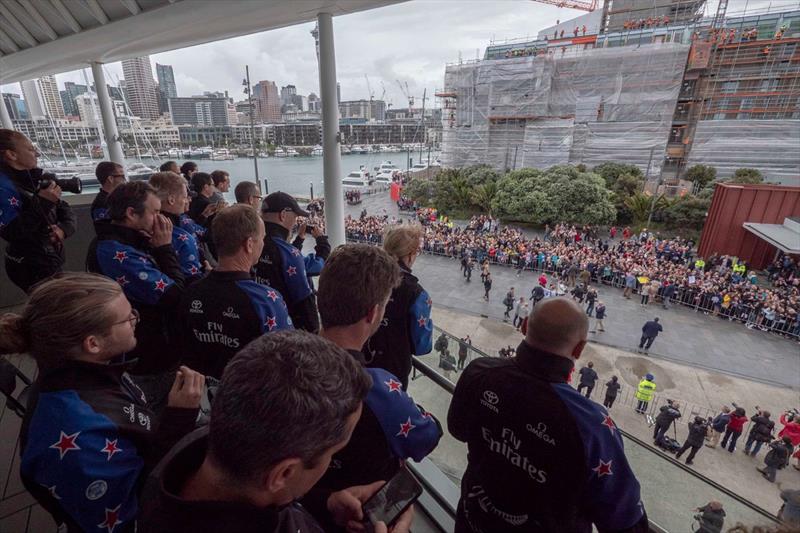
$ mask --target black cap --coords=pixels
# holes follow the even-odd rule
[[[262,201],[261,211],[265,213],[276,213],[289,209],[299,216],[309,217],[310,213],[300,208],[295,198],[286,193],[278,191],[270,194]]]

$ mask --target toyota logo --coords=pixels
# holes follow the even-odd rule
[[[497,394],[492,391],[488,390],[487,390],[483,392],[483,397],[485,401],[492,405],[496,405],[499,401],[499,398]]]
[[[202,307],[202,302],[199,300],[193,300],[191,304],[192,309],[198,310],[199,309]]]

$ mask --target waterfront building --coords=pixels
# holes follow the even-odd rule
[[[122,65],[129,106],[133,115],[150,120],[156,119],[160,115],[159,110],[158,99],[149,56],[143,56],[122,61]]]
[[[96,94],[86,92],[75,97],[75,106],[81,121],[93,127],[99,127],[102,123],[101,116],[100,116],[98,99]]]
[[[67,116],[80,117],[79,111],[76,102],[76,98],[80,95],[86,93],[89,88],[85,85],[76,84],[68,81],[64,85],[64,90],[60,91],[60,95],[65,115]]]
[[[263,80],[253,86],[253,97],[255,109],[255,115],[259,121],[266,123],[277,123],[281,121],[281,106],[279,93],[276,85],[273,81]]]
[[[220,126],[224,126],[229,124],[228,106],[229,102],[228,98],[222,93],[207,93],[201,96],[169,98],[169,111],[173,123],[177,125]]]
[[[3,104],[5,105],[11,119],[14,120],[23,120],[28,118],[28,113],[24,101],[19,94],[9,93],[3,93]]]
[[[159,105],[159,112],[163,114],[169,112],[169,99],[178,97],[176,84],[175,83],[173,67],[170,65],[163,65],[156,63],[156,72],[158,83]]]
[[[364,118],[368,120],[379,121],[384,121],[386,113],[386,105],[385,101],[372,99],[368,100],[363,100],[345,101],[339,102],[339,113],[341,118]]]
[[[55,77],[52,75],[47,75],[36,79],[23,81],[21,84],[24,98],[29,111],[30,116],[34,118],[49,117],[54,119],[66,117]]]

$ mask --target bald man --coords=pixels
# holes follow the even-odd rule
[[[568,384],[568,378],[587,341],[588,319],[582,308],[569,298],[557,297],[540,301],[529,315],[524,339],[518,346],[515,357],[504,359],[486,357],[472,360],[458,382],[448,414],[449,431],[457,439],[468,444],[468,465],[463,477],[455,533],[554,531],[591,532],[593,523],[599,532],[648,532],[648,522],[640,498],[640,488],[624,454],[622,439],[604,407],[584,397]]]

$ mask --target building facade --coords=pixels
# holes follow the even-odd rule
[[[53,74],[36,79],[21,82],[23,94],[29,113],[32,118],[41,118],[48,117],[52,119],[63,119],[65,115],[63,106],[55,77]]]
[[[375,121],[384,121],[386,118],[386,103],[382,100],[365,100],[346,101],[339,102],[339,113],[341,118],[362,118]]]
[[[253,96],[255,108],[255,115],[260,122],[269,123],[279,123],[281,120],[281,103],[278,88],[273,81],[263,80],[257,83],[253,88]]]
[[[156,63],[156,71],[158,84],[159,104],[159,110],[161,114],[169,112],[169,99],[178,97],[176,84],[175,83],[173,67],[170,65],[163,65]]]
[[[65,115],[67,116],[80,117],[75,98],[89,91],[86,85],[79,85],[69,81],[64,84],[65,90],[60,91],[60,95]]]
[[[9,115],[12,120],[26,120],[28,117],[28,113],[24,101],[19,94],[9,93],[3,93],[3,104],[5,105]]]
[[[127,93],[128,101],[132,114],[143,119],[154,120],[159,117],[159,102],[149,56],[143,56],[122,61],[123,72],[125,80],[125,89]]]
[[[211,94],[200,96],[169,98],[169,110],[173,123],[177,125],[216,126],[225,126],[229,124],[228,104],[229,100],[223,96]]]

